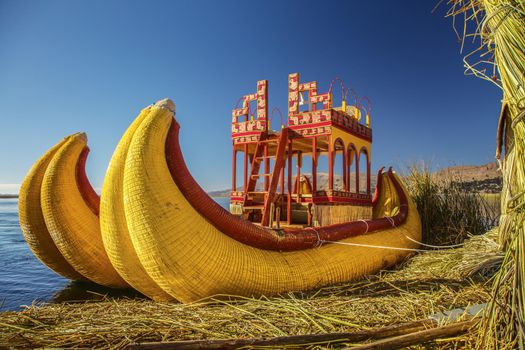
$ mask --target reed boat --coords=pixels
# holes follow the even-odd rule
[[[357,279],[394,265],[418,248],[421,237],[421,226],[417,210],[400,179],[391,169],[378,171],[376,187],[372,197],[370,167],[372,132],[370,125],[370,110],[366,110],[365,123],[361,124],[361,107],[357,98],[347,107],[345,96],[340,107],[332,108],[332,91],[318,95],[316,82],[300,83],[298,73],[289,75],[288,125],[272,132],[268,115],[268,81],[258,81],[256,92],[241,97],[242,106],[232,111],[232,186],[229,211],[220,206],[195,181],[185,163],[179,141],[180,127],[175,117],[175,104],[167,98],[145,108],[126,131],[113,154],[104,182],[99,203],[82,171],[87,153],[80,146],[65,148],[70,141],[62,141],[37,162],[22,186],[21,197],[28,203],[40,196],[36,209],[21,204],[20,214],[22,229],[36,256],[56,272],[73,279],[82,278],[113,287],[132,287],[154,300],[174,300],[189,302],[216,295],[260,296],[303,290]],[[318,160],[321,155],[328,155],[328,184],[318,183]],[[339,153],[343,159],[342,179],[338,184],[334,179],[334,161]],[[62,154],[63,164],[59,173],[50,170],[58,154]],[[359,173],[360,156],[366,159],[363,182]],[[242,163],[242,186],[237,185],[238,163]],[[311,172],[304,169],[309,157]],[[41,179],[35,182],[34,173],[40,174]],[[52,203],[49,198],[61,198]],[[48,243],[39,245],[39,239]]]

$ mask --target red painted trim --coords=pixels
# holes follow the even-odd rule
[[[270,166],[270,160],[268,156],[268,144],[267,142],[264,146],[264,174],[266,174],[269,172]],[[264,190],[265,192],[268,191],[269,185],[269,178],[266,176],[264,176]]]
[[[355,183],[356,187],[355,192],[359,194],[360,192],[360,173],[359,158],[360,157],[356,156],[356,162],[355,166],[356,172],[356,179]]]
[[[99,216],[100,204],[100,198],[93,188],[88,178],[85,170],[85,166],[89,152],[90,151],[88,146],[85,146],[80,155],[77,162],[76,167],[76,179],[77,185],[82,197],[88,206],[92,211],[95,215]]]
[[[381,194],[382,184],[382,177],[381,175],[384,169],[384,167],[381,167],[378,172],[377,177],[375,190],[374,195],[372,199],[372,205],[375,206],[379,198],[380,192]]]
[[[367,194],[370,194],[371,192],[371,163],[367,156],[368,163],[367,161]]]
[[[337,241],[350,237],[383,230],[402,225],[406,220],[408,213],[408,200],[401,186],[391,172],[388,174],[398,194],[400,203],[400,209],[398,214],[391,218],[385,218],[350,222],[322,227],[301,229],[296,230],[288,229],[280,231],[276,231],[261,227],[240,218],[232,215],[213,200],[205,192],[192,177],[184,161],[179,142],[179,131],[180,127],[174,119],[170,128],[166,142],[166,159],[168,167],[174,181],[192,207],[221,232],[242,243],[261,249],[280,251],[302,250],[316,247],[319,243],[319,239],[329,241]]]
[[[328,181],[329,191],[333,190],[333,176],[334,168],[334,156],[332,140],[332,135],[328,135],[328,157],[329,177]]]
[[[236,133],[232,133],[232,138],[236,138],[245,136],[256,135],[260,135],[264,133],[263,131],[248,131],[250,132]]]
[[[236,191],[236,162],[237,152],[234,148],[232,154],[232,191]]]
[[[324,126],[331,126],[333,123],[330,121],[324,121],[326,122],[313,123],[294,125],[290,126],[290,129],[294,130],[297,129],[297,130],[306,129]]]
[[[243,174],[243,188],[245,195],[247,191],[248,181],[248,144],[244,144],[244,150],[243,169],[244,173]]]
[[[288,170],[287,179],[288,184],[286,185],[288,186],[287,190],[288,194],[287,203],[287,223],[291,225],[291,207],[292,199],[291,201],[292,187],[292,168],[293,146],[293,140],[289,138],[288,143],[288,154],[287,165],[286,165]]]
[[[343,156],[342,154],[343,160],[342,164],[343,168],[343,187],[344,191],[348,191],[348,175],[347,156],[347,152],[346,148],[343,148]]]
[[[371,206],[372,202],[370,199],[361,199],[349,198],[333,196],[320,196],[316,197],[313,197],[313,198],[312,202],[317,204],[324,203],[341,203],[354,204],[363,206],[364,205]]]
[[[317,189],[317,166],[318,162],[317,151],[317,138],[315,135],[312,139],[312,193],[315,193]]]

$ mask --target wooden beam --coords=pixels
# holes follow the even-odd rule
[[[265,197],[265,201],[262,218],[261,224],[264,226],[268,226],[270,219],[270,205],[273,204],[275,199],[277,186],[281,178],[282,183],[284,182],[283,173],[283,168],[285,160],[285,153],[287,148],[288,142],[288,128],[283,128],[280,135],[275,159],[273,168],[270,180],[268,192]]]
[[[370,195],[371,193],[371,166],[370,157],[368,154],[367,161],[367,194]]]
[[[288,139],[288,152],[287,167],[288,171],[287,178],[288,185],[287,212],[287,224],[290,225],[291,223],[291,215],[292,193],[292,167],[293,147],[293,143],[292,139]]]
[[[270,164],[270,160],[268,156],[268,148],[269,144],[267,142],[264,147],[264,174],[268,174],[269,172]],[[264,176],[264,191],[266,192],[268,191],[269,179],[267,176]]]
[[[312,139],[312,196],[315,196],[315,194],[317,190],[317,138],[315,135]]]
[[[461,322],[452,324],[441,327],[423,330],[393,337],[368,344],[360,346],[352,347],[349,349],[356,350],[393,350],[406,348],[408,346],[424,344],[440,338],[448,338],[460,335],[465,333],[477,322],[474,320]]]
[[[236,191],[236,152],[235,147],[232,152],[232,192]]]
[[[347,172],[348,174],[347,159],[347,153],[346,148],[343,148],[342,152],[343,174],[343,187],[344,191],[348,191],[349,186]]]
[[[243,187],[244,194],[245,198],[247,194],[248,176],[248,144],[244,144],[244,163],[243,167],[244,171],[243,180]]]
[[[328,166],[329,170],[328,187],[329,191],[333,191],[333,186],[334,156],[332,138],[331,134],[328,137],[329,142],[328,147]]]
[[[214,340],[192,340],[168,342],[137,343],[128,346],[127,350],[163,350],[167,349],[184,350],[207,349],[235,349],[243,347],[267,347],[300,346],[330,344],[355,343],[370,340],[385,339],[374,343],[350,348],[355,350],[374,349],[399,349],[407,346],[425,343],[440,338],[455,336],[466,332],[475,324],[476,320],[471,320],[435,328],[437,322],[431,318],[417,321],[399,324],[368,330],[344,333],[330,333],[286,336],[270,338],[257,338]]]
[[[301,198],[300,181],[301,172],[302,162],[302,153],[300,150],[297,154],[297,159],[296,170],[297,176],[296,174],[295,184],[297,184],[297,190],[296,188],[297,193],[296,202],[299,203],[301,202]]]
[[[356,174],[356,193],[360,193],[359,180],[360,175],[359,173],[360,169],[359,168],[360,158],[360,154],[356,152],[356,157],[355,162],[356,162],[355,166]]]

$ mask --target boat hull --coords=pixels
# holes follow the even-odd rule
[[[404,221],[398,227],[392,218],[373,220],[369,223],[363,222],[306,230],[299,232],[293,231],[282,233],[261,228],[274,242],[285,242],[289,238],[298,245],[283,244],[281,250],[268,247],[256,240],[252,245],[249,238],[239,240],[217,227],[217,219],[204,216],[196,207],[195,197],[187,198],[176,181],[177,174],[186,176],[184,168],[172,168],[177,163],[169,160],[170,154],[164,154],[170,147],[170,135],[176,122],[171,113],[155,113],[145,118],[134,134],[128,152],[124,176],[124,208],[130,236],[140,261],[151,278],[176,300],[189,302],[219,294],[254,296],[277,294],[289,291],[305,290],[321,286],[353,280],[391,266],[407,256],[421,238],[421,226],[415,207],[395,174],[385,174],[383,180],[385,191],[398,187],[402,192],[396,191],[397,199],[390,193],[381,194],[377,204],[388,210],[387,200],[392,206],[404,196],[406,202]],[[335,232],[335,238],[343,233],[346,226],[348,237],[335,244],[323,238]],[[240,224],[237,219],[224,210],[218,214],[223,222],[230,221],[233,226]],[[387,221],[390,228],[370,232],[373,225]],[[368,231],[364,234],[352,235],[352,226]],[[373,248],[369,246],[381,246],[386,248]]]
[[[43,164],[45,175],[30,188],[42,195],[42,212],[45,224],[30,216],[24,216],[24,225],[38,228],[50,237],[55,248],[39,243],[31,244],[35,254],[43,256],[60,253],[73,272],[61,271],[44,259],[41,260],[68,278],[85,278],[110,287],[132,287],[155,300],[174,300],[189,302],[217,295],[262,296],[309,289],[354,280],[394,265],[413,252],[421,238],[421,223],[415,206],[397,175],[391,171],[379,174],[377,190],[373,202],[373,219],[298,230],[274,230],[256,225],[232,215],[212,200],[194,180],[185,164],[179,142],[179,126],[174,117],[172,101],[160,101],[143,110],[122,138],[112,158],[103,188],[100,212],[98,217],[98,200],[84,174],[79,176],[78,169],[83,170],[86,152],[85,138],[79,137],[69,140],[48,156]],[[35,236],[35,229],[23,234]]]

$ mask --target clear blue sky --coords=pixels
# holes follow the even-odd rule
[[[206,190],[228,188],[231,168],[230,112],[242,94],[254,92],[257,79],[270,80],[270,109],[277,105],[286,115],[287,77],[290,72],[300,72],[304,81],[317,80],[325,92],[334,76],[340,76],[361,95],[368,95],[373,102],[372,123],[374,137],[372,161],[374,171],[381,165],[401,166],[417,160],[431,160],[436,167],[457,164],[482,164],[493,160],[495,137],[501,92],[489,83],[464,75],[460,49],[449,18],[444,18],[445,5],[430,13],[437,1],[356,1],[35,1],[0,1],[0,184],[18,184],[42,153],[66,135],[79,131],[87,131],[91,152],[88,161],[88,174],[95,187],[100,187],[111,155],[122,134],[141,108],[161,98],[171,97],[177,105],[177,117],[181,125],[182,146],[190,171]]]

